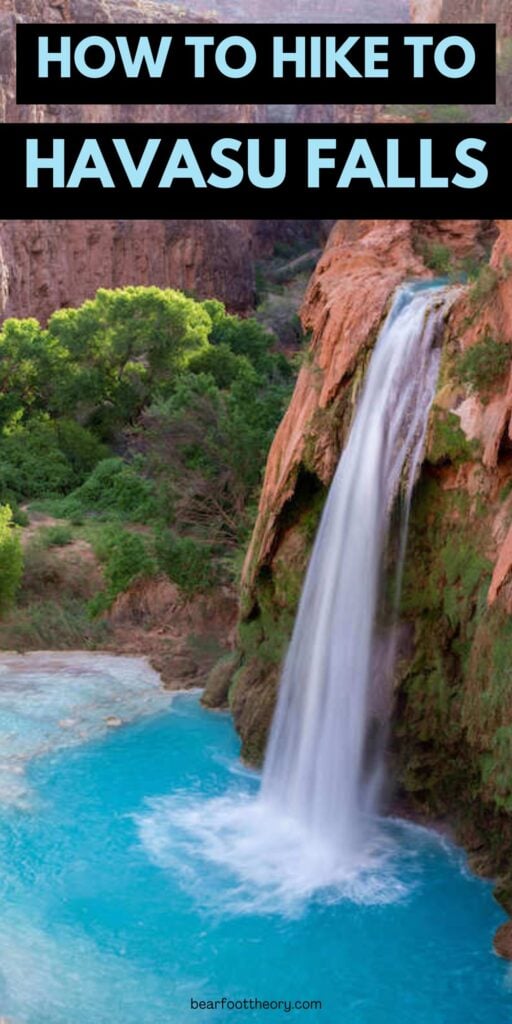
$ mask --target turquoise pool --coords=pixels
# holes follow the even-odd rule
[[[72,671],[46,667],[43,680],[31,673],[28,697],[5,670],[0,695],[0,740],[5,756],[0,768],[0,886],[0,1015],[25,1024],[221,1024],[294,1020],[315,1024],[503,1024],[512,1019],[512,975],[509,966],[490,953],[492,933],[504,917],[491,897],[491,886],[468,874],[461,853],[428,831],[395,821],[381,825],[382,850],[375,849],[359,880],[353,875],[344,888],[332,885],[318,891],[301,884],[300,862],[278,882],[278,858],[258,860],[257,846],[235,819],[251,817],[259,778],[238,764],[238,741],[228,716],[203,711],[196,695],[162,696],[156,687],[119,689],[113,705],[103,692],[105,678],[100,664],[76,697]],[[223,998],[322,1002],[322,1010],[193,1010],[190,1002]],[[276,842],[253,817],[251,827],[262,847]],[[19,731],[25,728],[30,741],[20,745]]]

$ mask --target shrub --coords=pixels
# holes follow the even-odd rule
[[[0,495],[7,499],[24,500],[64,494],[81,484],[100,458],[104,458],[106,450],[88,430],[69,420],[53,421],[42,417],[33,419],[0,437]]]
[[[477,446],[475,442],[468,441],[460,426],[460,419],[456,414],[444,411],[434,406],[432,414],[428,447],[427,451],[428,461],[435,465],[441,465],[448,462],[457,465],[474,457]]]
[[[51,547],[43,546],[40,535],[35,534],[25,548],[23,573],[19,600],[19,604],[25,606],[33,602],[51,600],[81,599],[83,603],[97,590],[100,584],[99,572],[93,571],[89,562],[76,559],[59,557]]]
[[[267,330],[272,332],[279,340],[280,344],[286,348],[296,348],[300,345],[302,338],[302,326],[297,310],[300,305],[300,299],[295,289],[288,289],[283,294],[279,294],[274,291],[268,293],[258,307],[257,313],[258,319]]]
[[[109,624],[103,620],[92,622],[84,602],[72,597],[64,596],[57,600],[37,600],[11,614],[4,622],[0,623],[0,649],[14,649],[18,651],[48,649],[55,650],[78,649],[93,649],[103,645],[108,638]]]
[[[499,280],[499,276],[496,270],[488,264],[484,264],[479,271],[469,294],[471,302],[475,305],[478,305],[490,296],[497,286]]]
[[[107,457],[108,450],[91,431],[85,428],[73,420],[63,418],[55,422],[55,431],[59,448],[65,456],[73,472],[75,484],[81,484],[91,472],[96,465]]]
[[[212,547],[188,537],[180,537],[171,531],[164,531],[158,537],[156,543],[156,552],[158,565],[161,570],[188,595],[209,589],[215,582],[217,575],[213,559]]]
[[[124,591],[133,580],[138,576],[155,574],[155,562],[148,553],[146,543],[138,534],[125,531],[120,533],[112,546],[104,569],[105,577],[109,586],[109,591],[116,595]]]
[[[489,388],[510,368],[511,360],[511,348],[507,344],[498,341],[488,334],[483,340],[471,346],[460,356],[455,369],[456,376],[460,382],[470,385],[474,390],[483,391]]]
[[[8,505],[0,506],[0,613],[4,613],[10,609],[14,603],[20,585],[23,568],[23,557],[19,538],[14,528],[11,509]]]
[[[452,254],[449,248],[439,243],[425,243],[422,249],[423,258],[426,266],[438,275],[443,277],[449,275],[453,268],[453,261]]]
[[[94,553],[101,563],[106,563],[113,550],[119,537],[119,528],[117,524],[109,523],[99,526],[94,526],[85,530],[86,539],[91,543]]]
[[[207,300],[202,304],[211,318],[213,326],[210,335],[210,342],[215,346],[223,344],[235,354],[246,357],[252,365],[262,372],[266,372],[273,358],[271,351],[274,340],[273,336],[254,318],[241,318],[231,314],[227,314],[224,305],[217,300]]]
[[[71,544],[73,540],[73,534],[70,528],[64,525],[57,524],[52,526],[46,527],[38,531],[39,540],[43,547],[62,547]]]
[[[73,487],[75,480],[72,468],[65,455],[60,449],[53,425],[46,421],[33,420],[27,425],[0,439],[0,496],[10,499],[12,494],[18,501],[46,496],[62,494]]]
[[[153,576],[156,571],[155,561],[148,551],[147,545],[140,535],[127,531],[117,532],[117,536],[110,535],[109,540],[104,549],[105,558],[104,573],[106,584],[105,590],[93,598],[89,603],[90,613],[94,616],[108,609],[119,594],[126,590],[135,579],[142,576]]]
[[[250,371],[251,364],[245,356],[237,355],[223,342],[193,357],[189,364],[189,368],[192,373],[199,374],[210,374],[218,388],[223,389],[229,388],[235,380]]]
[[[13,523],[18,526],[25,527],[29,525],[30,521],[29,517],[26,511],[18,505],[14,504],[15,505],[11,505],[12,511],[12,515]]]
[[[141,476],[133,464],[129,464],[117,456],[100,461],[85,482],[71,494],[56,506],[55,510],[62,515],[74,517],[89,513],[99,517],[104,516],[137,522],[149,522],[157,515],[157,504],[152,484]]]

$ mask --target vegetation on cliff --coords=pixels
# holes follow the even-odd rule
[[[399,668],[394,725],[394,756],[400,785],[418,809],[430,816],[448,817],[470,852],[474,868],[497,880],[497,894],[510,912],[512,908],[510,869],[512,853],[512,710],[509,662],[512,637],[509,596],[506,588],[499,600],[490,600],[490,588],[497,543],[511,518],[510,461],[506,440],[496,458],[497,465],[485,464],[482,443],[464,436],[459,416],[442,409],[447,392],[458,396],[459,407],[466,400],[479,402],[484,410],[497,393],[511,366],[510,344],[486,331],[460,354],[457,333],[452,327],[445,339],[441,392],[432,412],[426,458],[413,502],[401,610],[410,632]]]

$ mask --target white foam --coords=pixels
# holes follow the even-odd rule
[[[325,903],[347,900],[366,905],[385,904],[403,900],[413,887],[400,880],[394,866],[400,848],[378,822],[369,823],[366,847],[355,857],[351,857],[307,834],[298,822],[283,815],[282,811],[246,794],[237,793],[214,799],[193,799],[185,793],[148,800],[148,811],[136,817],[140,841],[147,855],[154,864],[177,875],[183,886],[211,910],[235,914],[252,913],[294,916],[300,914],[312,899]],[[204,867],[216,868],[222,875],[222,886],[218,885],[216,873]]]

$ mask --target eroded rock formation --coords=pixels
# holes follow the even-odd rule
[[[169,220],[158,222],[4,222],[0,227],[3,260],[0,269],[0,316],[34,316],[44,322],[51,312],[63,305],[78,305],[98,288],[134,284],[185,287],[201,297],[216,296],[224,300],[232,311],[246,311],[254,301],[254,258],[271,252],[275,241],[306,234],[318,245],[318,224],[303,222],[210,222]],[[244,104],[221,106],[187,106],[175,104],[125,106],[15,105],[15,22],[44,21],[66,24],[85,21],[95,23],[130,22],[171,23],[187,19],[211,21],[213,5],[219,18],[245,20],[349,20],[357,15],[357,20],[404,20],[407,14],[406,0],[383,4],[377,0],[355,7],[319,0],[312,4],[297,0],[284,11],[263,0],[252,6],[249,17],[247,5],[227,2],[179,4],[146,0],[19,0],[0,0],[0,116],[6,121],[50,123],[83,122],[87,123],[152,121],[157,123],[194,121],[252,123],[264,120],[336,121],[372,121],[380,115],[380,107],[341,105],[290,107],[260,107]]]

